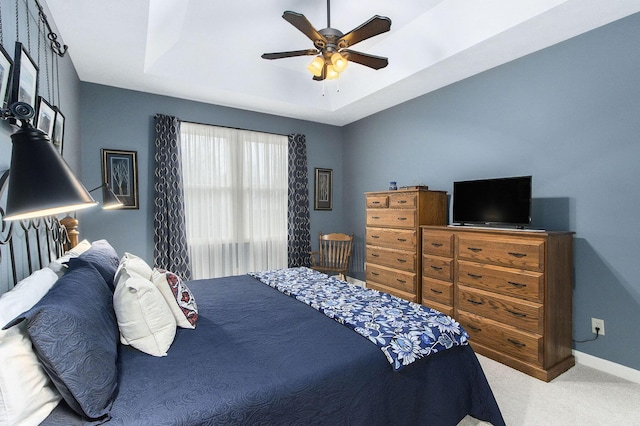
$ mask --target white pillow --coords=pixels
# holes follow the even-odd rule
[[[154,356],[165,356],[175,337],[176,329],[176,321],[163,296],[153,283],[125,267],[120,272],[120,276],[114,292],[114,306],[121,337],[121,342],[126,345],[130,345],[141,351]]]
[[[32,308],[49,290],[58,279],[58,275],[51,269],[46,267],[32,273],[30,276],[20,281],[14,288],[0,296],[0,328],[24,312]]]
[[[117,282],[119,278],[119,274],[122,269],[126,267],[127,270],[134,272],[144,278],[150,280],[152,275],[152,270],[150,266],[141,258],[131,253],[125,252],[125,253],[121,260],[115,275],[114,281]]]
[[[155,285],[160,291],[166,302],[169,306],[176,320],[177,325],[182,328],[194,329],[198,318],[198,311],[196,302],[192,293],[188,287],[179,276],[169,271],[154,269],[152,275],[152,280]]]
[[[0,425],[38,425],[45,419],[61,400],[61,396],[57,391],[44,371],[33,350],[31,342],[28,337],[23,322],[6,330],[0,330]]]
[[[74,247],[66,252],[64,255],[50,262],[48,266],[50,268],[60,277],[66,272],[67,268],[66,264],[70,258],[74,257],[78,257],[90,248],[91,248],[91,243],[85,239],[83,240]]]

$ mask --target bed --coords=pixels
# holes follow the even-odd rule
[[[52,261],[52,266],[63,268],[57,280],[34,306],[7,323],[5,333],[19,327],[30,336],[40,366],[52,381],[47,388],[52,394],[47,406],[54,407],[42,420],[43,425],[107,424],[122,425],[305,425],[344,424],[361,425],[457,425],[466,415],[501,426],[504,421],[479,363],[471,347],[463,342],[408,363],[394,364],[377,345],[339,320],[256,277],[247,275],[181,283],[197,304],[197,316],[189,318],[188,308],[181,311],[194,327],[168,326],[162,331],[173,336],[166,351],[153,356],[138,349],[122,336],[117,301],[123,274],[123,263],[130,254],[117,254],[106,240],[91,243],[82,253],[68,252],[67,257]],[[329,284],[340,280],[324,276]],[[171,274],[153,269],[154,274]]]

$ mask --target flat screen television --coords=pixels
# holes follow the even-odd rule
[[[453,223],[461,225],[474,225],[503,226],[521,228],[529,226],[531,222],[531,208],[532,180],[531,176],[514,177],[461,181],[454,182],[453,193]]]

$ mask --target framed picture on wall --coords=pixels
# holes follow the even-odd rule
[[[54,108],[44,98],[40,96],[38,100],[37,110],[35,127],[47,134],[52,141],[53,132],[55,121],[56,112]]]
[[[138,200],[137,156],[136,151],[126,151],[120,150],[102,149],[102,168],[103,180],[123,204],[122,209],[139,209]]]
[[[55,120],[53,131],[52,142],[58,151],[62,156],[63,149],[64,127],[65,122],[65,118],[61,111],[56,107],[56,111]]]
[[[332,210],[332,169],[319,168],[315,168],[314,191],[314,210]]]
[[[9,98],[9,89],[12,75],[13,67],[13,61],[2,45],[0,45],[0,100],[1,108],[5,108],[8,104]]]
[[[12,94],[10,104],[16,102],[25,102],[36,109],[38,73],[38,68],[36,64],[29,55],[25,47],[20,42],[16,42],[15,49],[14,66],[12,82]]]

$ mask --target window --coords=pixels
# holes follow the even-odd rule
[[[251,271],[287,267],[288,140],[286,136],[181,122],[181,146],[187,239],[194,278],[216,277],[243,274]]]

